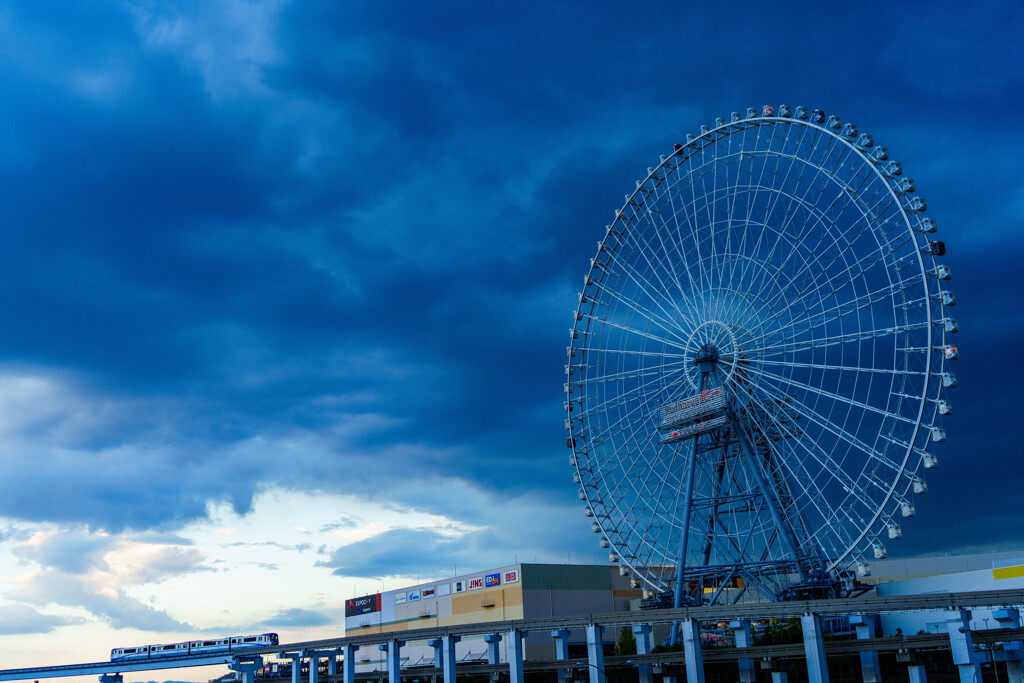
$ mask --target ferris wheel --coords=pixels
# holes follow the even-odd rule
[[[594,533],[636,588],[675,596],[675,604],[844,595],[902,535],[901,519],[915,515],[914,496],[928,492],[924,471],[937,465],[933,444],[947,440],[941,418],[953,412],[947,393],[957,382],[947,367],[959,354],[949,338],[958,325],[947,313],[957,299],[944,285],[952,273],[940,260],[946,251],[913,181],[870,135],[821,111],[784,105],[737,113],[679,144],[640,180],[599,241],[575,309],[566,369],[566,425],[574,477]]]

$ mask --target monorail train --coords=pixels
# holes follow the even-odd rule
[[[265,633],[257,635],[236,636],[211,640],[199,640],[168,644],[158,644],[136,647],[128,647],[116,648],[111,651],[111,661],[116,661],[128,659],[147,659],[157,657],[185,656],[191,654],[214,653],[224,651],[232,651],[246,648],[274,646],[279,644],[278,633]]]

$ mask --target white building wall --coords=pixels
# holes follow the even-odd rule
[[[1024,566],[1017,567],[995,567],[990,569],[917,578],[878,584],[875,589],[878,596],[894,596],[1024,588]],[[946,631],[945,610],[885,613],[881,615],[882,635],[889,636],[895,634],[897,629],[901,629],[904,635],[913,635],[920,632],[941,633]],[[972,611],[970,624],[972,631],[999,627],[992,618],[991,609],[977,609]],[[1019,575],[1002,578],[996,577],[1015,573]]]

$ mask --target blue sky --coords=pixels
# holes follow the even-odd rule
[[[414,579],[522,560],[601,561],[570,481],[561,416],[564,351],[577,289],[602,230],[638,177],[688,132],[747,106],[804,104],[853,120],[900,160],[939,221],[954,276],[961,355],[949,437],[925,498],[892,556],[1017,545],[1024,532],[1017,494],[1024,483],[1017,412],[1022,398],[1022,311],[1024,85],[1019,3],[896,5],[864,2],[835,12],[822,3],[644,4],[269,2],[8,2],[0,10],[0,506],[0,618],[17,653],[46,652],[46,642],[80,633],[94,654],[127,641],[155,642],[191,632],[274,626],[286,636],[337,632],[345,597]]]

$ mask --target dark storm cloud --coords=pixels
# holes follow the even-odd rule
[[[210,500],[228,500],[242,513],[265,483],[381,496],[380,467],[388,468],[387,497],[431,510],[449,512],[453,502],[406,485],[432,476],[457,476],[491,491],[571,499],[560,416],[562,369],[570,311],[597,238],[637,178],[688,131],[744,107],[779,101],[823,107],[858,122],[905,163],[941,224],[956,277],[963,352],[946,466],[932,476],[934,499],[987,485],[979,471],[965,471],[958,453],[987,452],[1004,482],[1023,479],[1011,430],[1022,366],[1002,360],[1022,339],[1016,301],[1024,197],[1019,190],[1022,78],[1015,6],[974,7],[969,16],[939,3],[924,11],[869,4],[839,15],[817,5],[748,3],[724,21],[720,11],[664,4],[639,11],[612,3],[577,8],[444,2],[391,7],[378,3],[251,4],[233,14],[215,4],[44,7],[14,2],[1,15],[0,168],[0,359],[12,375],[47,378],[39,409],[4,434],[0,514],[34,520],[79,521],[111,529],[167,528],[205,515]],[[418,539],[438,552],[467,553],[458,542],[429,534]],[[907,546],[921,551],[937,543],[922,512],[921,534]],[[371,573],[388,558],[351,565],[339,556],[332,567]]]

